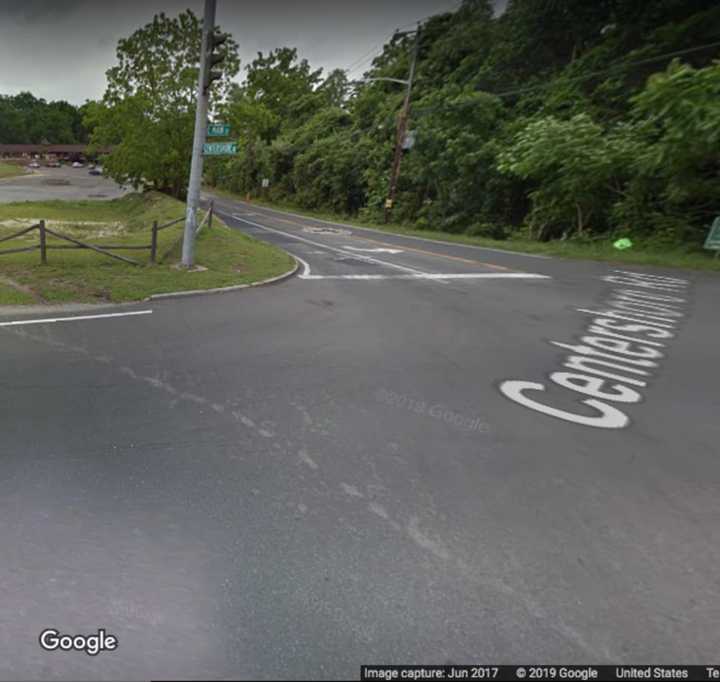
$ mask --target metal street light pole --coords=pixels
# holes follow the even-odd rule
[[[182,252],[182,266],[189,268],[194,265],[194,250],[197,221],[196,217],[198,208],[203,167],[203,147],[206,137],[208,102],[208,96],[206,84],[207,72],[207,63],[211,49],[215,23],[216,0],[205,0],[197,95],[197,101],[190,176],[187,194],[186,216]]]
[[[394,156],[390,178],[388,197],[385,203],[384,216],[384,222],[388,224],[391,210],[394,204],[396,194],[402,156],[402,147],[406,132],[410,106],[410,101],[419,47],[420,27],[415,32],[415,40],[409,74],[408,78],[406,82],[407,88],[403,106],[398,119]]]

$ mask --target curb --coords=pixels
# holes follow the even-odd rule
[[[5,315],[45,314],[89,312],[134,306],[143,301],[126,301],[128,302],[114,303],[110,302],[102,303],[69,303],[47,304],[32,304],[0,305],[0,316]]]
[[[181,291],[164,293],[152,295],[142,300],[149,301],[194,296],[206,294],[217,294],[277,283],[293,277],[298,271],[300,267],[300,262],[293,256],[295,263],[294,267],[290,270],[282,274],[275,277],[250,283],[217,288]]]
[[[119,303],[76,303],[46,304],[0,305],[0,315],[54,313],[89,312],[105,309],[136,306],[138,303],[169,298],[176,298],[206,294],[223,293],[248,288],[278,283],[295,275],[300,267],[300,262],[294,259],[296,267],[276,277],[251,283],[219,288],[200,290],[193,290],[156,294],[146,298],[133,301],[127,301]]]

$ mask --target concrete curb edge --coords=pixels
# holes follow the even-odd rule
[[[142,300],[149,301],[194,296],[206,294],[217,294],[277,283],[293,277],[298,271],[300,267],[300,262],[293,256],[295,264],[292,269],[280,275],[271,278],[250,283],[217,288],[192,290],[162,293],[149,296]]]

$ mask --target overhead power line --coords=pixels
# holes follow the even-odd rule
[[[398,27],[397,31],[398,30],[414,26],[427,20],[442,14],[450,13],[454,13],[460,8],[463,3],[463,0],[460,0],[451,7],[446,10],[442,11],[438,11],[431,14]]]
[[[439,14],[437,11],[436,13],[422,17],[406,24],[399,26],[391,33],[387,35],[383,42],[374,46],[342,70],[350,72],[357,69],[362,64],[382,54],[382,49],[385,43],[389,41],[397,32],[410,27],[417,27],[418,25]],[[459,0],[450,8],[444,11],[444,13],[452,13],[458,10],[463,3],[463,0]],[[381,51],[376,53],[377,49]]]
[[[653,63],[713,48],[720,47],[720,41],[666,53],[645,59],[628,62],[618,62],[604,69],[567,77],[565,82],[576,82],[621,71],[626,69]],[[478,90],[499,98],[503,98],[547,89],[556,86],[558,83],[551,81],[531,86],[523,87],[501,92]],[[415,113],[422,113],[473,105],[473,102],[465,102],[452,105],[446,105],[419,107],[415,109]]]
[[[369,50],[354,61],[349,65],[343,68],[342,70],[350,72],[356,69],[361,63],[368,61],[369,58],[374,58],[376,51],[383,46],[380,44],[376,44]]]
[[[571,76],[566,79],[572,81],[583,80],[610,73],[630,67],[634,67],[657,62],[670,58],[677,57],[715,47],[720,47],[720,41],[716,42],[676,51],[637,61],[624,63],[620,62],[603,69],[576,76]],[[504,97],[545,88],[553,86],[553,83],[545,83],[534,86],[530,86],[526,88],[520,88],[500,93],[489,93],[499,97]]]

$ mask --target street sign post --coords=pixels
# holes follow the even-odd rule
[[[237,142],[211,142],[209,143],[204,143],[203,148],[203,155],[207,156],[216,155],[233,155],[237,153]]]
[[[225,123],[214,123],[208,125],[207,130],[207,137],[224,137],[230,135],[230,125]]]
[[[707,236],[704,246],[705,249],[710,249],[715,250],[715,257],[717,258],[720,253],[720,215],[714,221]]]

